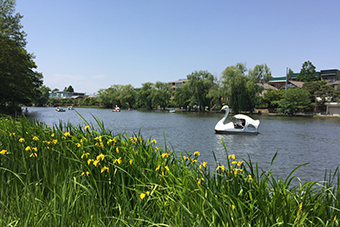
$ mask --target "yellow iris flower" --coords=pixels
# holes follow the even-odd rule
[[[221,169],[223,173],[225,170],[225,168],[223,164],[222,166],[218,166],[216,170],[217,172],[220,168]]]
[[[8,154],[7,150],[2,150],[1,149],[0,154]]]
[[[106,170],[108,172],[109,172],[109,168],[105,166],[101,169],[101,173],[102,173]]]
[[[103,161],[105,157],[105,155],[101,153],[101,154],[96,157],[97,160],[101,159]]]
[[[231,159],[235,160],[235,155],[233,154],[231,155],[230,156],[229,154],[228,159],[232,158]]]

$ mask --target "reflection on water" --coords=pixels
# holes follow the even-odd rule
[[[304,180],[322,180],[326,169],[334,170],[340,163],[340,118],[314,118],[292,117],[252,116],[261,121],[259,135],[222,135],[214,133],[214,127],[223,114],[178,113],[172,114],[160,111],[131,111],[113,112],[108,109],[84,109],[80,108],[76,110],[87,120],[93,122],[94,115],[104,122],[105,127],[111,129],[116,133],[122,133],[126,132],[131,135],[140,131],[144,138],[156,139],[162,146],[168,145],[178,152],[182,150],[191,153],[199,150],[201,154],[200,160],[208,162],[212,168],[216,166],[212,151],[216,154],[217,163],[225,164],[227,156],[223,145],[223,141],[229,154],[234,154],[239,158],[248,159],[248,153],[253,163],[257,162],[262,169],[267,170],[271,169],[280,176],[286,177],[293,169],[301,164],[310,163],[297,171],[295,175]],[[28,108],[29,112],[33,112],[37,119],[51,126],[60,120],[74,124],[84,124],[83,120],[72,110],[61,113],[54,112],[54,108]],[[277,151],[278,155],[272,166],[271,161]]]

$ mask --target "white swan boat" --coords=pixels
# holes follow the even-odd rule
[[[122,110],[116,105],[113,109],[112,111],[115,112],[120,112]]]
[[[251,118],[248,116],[241,114],[239,114],[232,116],[239,122],[237,123],[232,122],[224,123],[229,113],[229,107],[224,105],[221,109],[226,111],[224,117],[216,124],[214,129],[216,133],[231,134],[255,134],[259,133],[258,129],[259,129],[260,122],[259,120],[255,120]]]

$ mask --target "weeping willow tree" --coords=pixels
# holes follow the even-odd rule
[[[238,113],[241,111],[252,111],[259,99],[259,95],[263,90],[263,86],[260,85],[271,77],[271,72],[269,68],[266,64],[262,65],[257,65],[252,69],[247,69],[245,64],[239,63],[234,66],[230,66],[225,69],[222,73],[222,83],[226,90],[227,102],[230,107],[234,113]]]
[[[188,79],[187,86],[188,91],[187,91],[190,95],[190,105],[197,105],[199,109],[199,111],[205,111],[205,109],[206,105],[210,109],[211,104],[211,100],[212,98],[208,95],[210,90],[214,85],[214,81],[215,79],[213,75],[207,71],[203,71],[201,70],[199,71],[195,71],[188,75],[187,78]]]

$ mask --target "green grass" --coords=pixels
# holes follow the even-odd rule
[[[0,226],[339,226],[339,170],[325,175],[325,182],[309,182],[296,186],[291,185],[294,171],[285,179],[275,178],[270,170],[264,172],[249,160],[240,160],[226,152],[226,163],[218,163],[211,169],[200,157],[199,151],[192,154],[174,151],[166,146],[160,148],[155,140],[145,139],[140,135],[114,134],[109,130],[104,128],[99,119],[95,117],[96,125],[78,126],[61,123],[50,128],[43,124],[25,119],[15,119],[2,117],[0,123]]]

